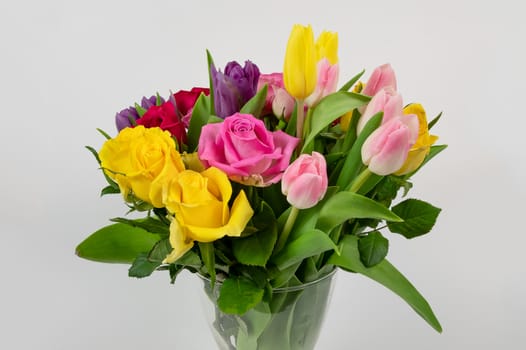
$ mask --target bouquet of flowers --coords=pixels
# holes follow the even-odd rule
[[[288,41],[282,73],[263,74],[253,62],[247,60],[243,66],[233,60],[220,70],[207,51],[210,86],[175,93],[164,99],[158,93],[116,114],[117,134],[115,138],[100,130],[107,139],[99,151],[88,147],[97,159],[108,183],[101,195],[120,193],[130,212],[145,213],[139,218],[119,217],[84,240],[75,251],[80,257],[101,262],[131,264],[128,276],[142,278],[158,270],[168,271],[172,284],[183,269],[205,278],[221,312],[238,318],[271,301],[271,292],[276,289],[304,284],[330,274],[336,268],[364,275],[387,287],[402,298],[438,332],[441,326],[424,298],[386,258],[388,247],[388,231],[410,239],[428,233],[432,228],[441,210],[424,201],[405,197],[412,187],[411,176],[447,146],[434,144],[438,138],[429,132],[441,115],[428,122],[424,108],[418,103],[403,104],[392,67],[388,63],[376,68],[363,83],[364,70],[339,87],[338,36],[333,32],[323,31],[316,40],[310,26],[294,25]],[[261,330],[245,341],[260,342]]]

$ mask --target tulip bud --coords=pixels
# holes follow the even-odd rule
[[[414,115],[401,115],[382,125],[369,136],[364,143],[361,150],[361,154],[363,163],[368,166],[369,170],[375,174],[383,176],[393,173],[401,168],[407,158],[409,150],[415,142],[418,135],[418,118]]]
[[[425,111],[422,105],[414,103],[404,108],[404,114],[414,114],[418,117],[419,125],[419,130],[418,137],[416,141],[409,151],[408,156],[403,166],[394,173],[396,175],[404,175],[413,172],[421,165],[425,158],[429,153],[431,146],[435,143],[438,138],[437,136],[429,134],[428,126]]]
[[[338,47],[338,36],[336,32],[323,31],[319,36],[315,44],[316,53],[316,57],[317,63],[324,58],[328,60],[330,65],[334,65],[338,63],[338,57],[337,53]]]
[[[289,119],[294,109],[295,103],[294,99],[291,97],[285,89],[280,88],[276,90],[274,98],[272,102],[272,110],[274,115],[279,118],[283,117],[286,121]]]
[[[289,94],[295,98],[303,100],[313,92],[316,86],[316,54],[313,31],[311,26],[294,25],[289,38],[286,50],[283,73],[284,85]]]
[[[403,107],[403,103],[401,95],[394,90],[389,88],[385,88],[376,93],[367,105],[357,125],[357,133],[359,134],[365,126],[368,121],[376,114],[381,111],[383,112],[382,124],[384,124],[396,116],[402,115]]]
[[[339,66],[337,63],[331,65],[329,60],[327,58],[323,58],[318,62],[317,67],[317,81],[315,90],[304,102],[310,107],[311,107],[318,103],[322,98],[336,91],[337,87],[339,71]]]
[[[376,68],[371,75],[364,88],[362,93],[369,96],[373,96],[377,93],[382,89],[386,88],[390,88],[396,91],[397,89],[397,85],[395,73],[390,64],[385,64]]]
[[[324,196],[328,186],[328,182],[325,157],[317,152],[313,152],[312,155],[304,154],[300,155],[285,171],[281,180],[282,188],[282,193],[287,196],[287,201],[293,206],[299,209],[304,209],[312,207],[318,203]]]

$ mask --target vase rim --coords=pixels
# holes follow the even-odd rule
[[[332,270],[326,274],[312,281],[306,282],[299,285],[273,288],[272,291],[274,293],[280,293],[301,290],[313,285],[320,283],[325,280],[333,277],[337,270],[337,266],[334,266]],[[210,282],[210,278],[199,273],[196,273],[202,280]],[[222,281],[216,280],[216,284],[221,285]]]

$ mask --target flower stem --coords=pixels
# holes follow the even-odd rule
[[[365,168],[354,180],[351,184],[350,188],[349,189],[350,192],[357,192],[373,173],[368,169],[370,168]]]
[[[299,139],[303,140],[303,129],[305,120],[304,109],[304,100],[302,99],[297,99],[296,102],[297,102],[297,106],[296,131],[296,137],[301,138]]]
[[[292,206],[288,217],[281,234],[276,245],[275,249],[275,253],[279,252],[285,245],[288,239],[290,233],[293,227],[299,212],[299,209],[293,206]]]

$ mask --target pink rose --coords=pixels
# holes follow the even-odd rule
[[[324,97],[336,91],[337,87],[339,71],[339,65],[337,64],[331,65],[328,59],[324,58],[318,62],[317,67],[317,73],[318,71],[316,87],[314,92],[306,98],[305,103],[310,107],[315,105]]]
[[[362,146],[361,153],[363,163],[368,166],[369,170],[376,174],[384,176],[395,172],[401,168],[405,161],[411,148],[417,139],[419,130],[419,124],[417,115],[401,115],[383,124],[368,137]]]
[[[282,193],[287,196],[287,200],[290,204],[299,209],[305,209],[310,208],[317,204],[325,195],[328,185],[328,181],[325,158],[319,152],[313,152],[312,155],[304,154],[300,155],[285,171],[281,181]]]
[[[390,64],[385,64],[378,67],[374,70],[361,93],[369,96],[373,96],[379,91],[384,88],[390,88],[396,91],[397,89],[397,85],[395,73]]]
[[[358,134],[362,131],[368,121],[376,114],[381,111],[383,111],[382,125],[386,123],[393,118],[403,114],[403,103],[401,95],[391,88],[384,88],[377,92],[369,102],[358,122],[357,129]]]
[[[263,121],[259,120],[248,114],[236,113],[226,118],[222,123],[214,123],[205,125],[202,129],[199,141],[198,154],[205,167],[216,167],[224,171],[233,181],[256,186],[266,186],[279,181],[290,160],[292,153],[300,140],[281,131],[270,132],[265,127]]]

